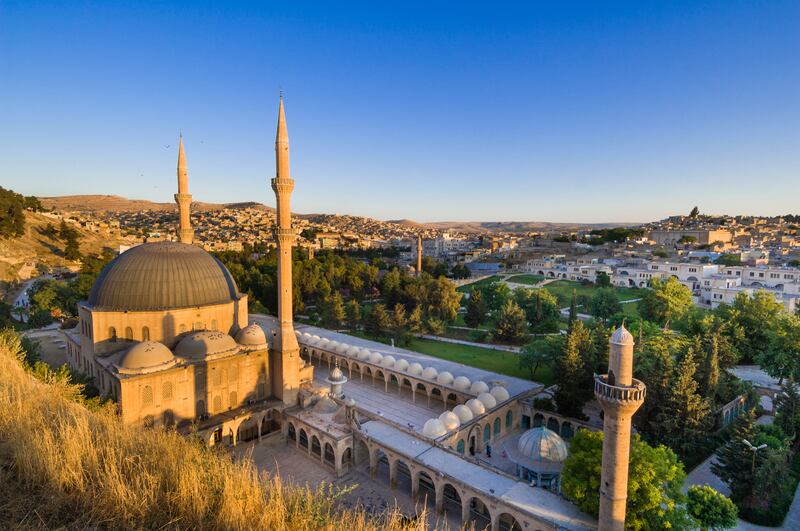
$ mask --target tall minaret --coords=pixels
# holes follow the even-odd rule
[[[624,531],[625,526],[632,416],[645,400],[646,388],[644,383],[632,377],[633,369],[634,338],[622,325],[612,335],[610,341],[610,350],[608,374],[595,377],[595,394],[604,412],[604,434],[600,490],[599,531]]]
[[[178,235],[180,243],[192,244],[194,232],[191,226],[190,213],[190,208],[192,197],[188,190],[188,174],[183,143],[181,134],[179,142],[179,148],[177,172],[178,182],[178,192],[174,196],[176,202],[179,208],[179,224]]]
[[[273,372],[272,376],[273,394],[287,405],[296,405],[300,379],[299,369],[302,363],[299,353],[299,346],[294,332],[292,310],[292,249],[296,239],[297,232],[292,226],[291,217],[290,196],[294,186],[294,180],[290,177],[289,162],[289,145],[282,96],[279,105],[279,113],[275,146],[276,156],[276,177],[270,181],[276,196],[277,210],[277,221],[274,231],[278,254],[278,317],[279,325],[273,345]]]
[[[422,239],[421,234],[418,234],[417,242],[416,265],[416,276],[420,276],[422,269]]]

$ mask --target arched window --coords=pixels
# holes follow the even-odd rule
[[[238,369],[236,365],[233,365],[229,367],[229,381],[230,383],[234,383],[237,381],[238,377]]]
[[[125,339],[128,340],[133,340],[133,331],[131,327],[126,327],[125,330]]]
[[[217,329],[217,319],[216,321],[215,319],[211,321],[211,330],[216,331]]]
[[[109,328],[109,332],[108,334],[111,342],[116,342],[117,340],[117,335],[115,327],[111,327]]]
[[[462,456],[465,452],[465,443],[463,439],[462,439],[458,441],[457,445],[457,449],[458,453],[462,454]]]
[[[485,442],[489,442],[491,438],[491,428],[490,424],[487,423],[484,428],[483,437],[483,441]]]
[[[221,369],[214,369],[212,372],[212,377],[213,383],[216,387],[217,386],[221,385],[222,379],[222,373]]]
[[[229,394],[229,409],[231,409],[237,406],[238,405],[238,401],[237,392],[232,390]]]
[[[170,400],[172,399],[173,391],[172,383],[168,381],[163,383],[162,390],[162,399],[165,400]]]
[[[193,330],[204,330],[205,328],[204,324],[201,322],[195,322],[193,325]]]
[[[181,324],[179,327],[179,334],[182,334],[186,332],[186,326],[185,324]]]
[[[506,425],[506,430],[508,431],[512,429],[513,419],[513,414],[511,410],[509,410],[506,415],[505,423]]]
[[[215,396],[213,400],[214,412],[219,412],[222,408],[222,400],[221,396]]]
[[[142,401],[143,405],[152,405],[153,401],[153,391],[151,386],[148,385],[143,387],[142,392]]]
[[[493,431],[495,436],[499,435],[501,431],[501,422],[500,418],[496,418],[494,421],[494,426]]]
[[[149,327],[145,326],[142,329],[142,341],[146,341],[150,340],[150,336]]]

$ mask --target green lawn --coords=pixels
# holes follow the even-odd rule
[[[530,285],[534,285],[540,282],[546,278],[540,275],[526,274],[519,274],[506,279],[509,282]]]
[[[475,287],[480,287],[489,284],[498,280],[500,280],[500,276],[494,275],[489,277],[482,279],[473,283],[458,287],[456,290],[461,293],[466,293],[470,291]]]
[[[584,296],[591,297],[598,288],[596,285],[585,285],[578,282],[565,280],[559,280],[546,285],[542,289],[548,290],[558,298],[561,307],[567,307],[571,303],[573,288],[578,297]],[[637,288],[627,288],[613,287],[620,301],[638,298],[642,296],[644,290]],[[625,307],[631,305],[635,306],[635,302],[622,306]]]
[[[513,353],[484,348],[453,344],[433,340],[414,338],[406,348],[435,357],[448,360],[486,370],[524,379],[530,379],[529,374],[520,370],[518,364],[518,355]],[[542,367],[536,372],[535,381],[548,385],[553,381],[551,367]]]

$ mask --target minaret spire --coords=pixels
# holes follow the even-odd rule
[[[192,197],[188,190],[188,173],[183,142],[181,133],[179,141],[179,149],[177,170],[178,184],[178,192],[174,196],[176,202],[179,208],[179,222],[178,235],[180,243],[192,244],[193,240],[194,232],[191,226],[190,213],[190,208]]]
[[[294,332],[292,310],[292,251],[296,238],[296,231],[292,225],[290,199],[294,186],[289,170],[289,142],[282,94],[279,103],[277,132],[275,144],[276,158],[276,177],[271,180],[271,185],[276,195],[277,221],[274,231],[278,254],[278,317],[279,325],[273,347],[274,354],[273,394],[289,405],[296,405],[299,388],[301,360],[299,354],[299,346]]]

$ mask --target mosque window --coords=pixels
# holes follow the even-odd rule
[[[462,456],[465,452],[465,443],[463,439],[461,440],[459,440],[457,444],[457,449],[458,453],[462,454]]]
[[[173,395],[173,387],[171,382],[168,381],[163,383],[162,390],[162,399],[165,400],[171,400]]]
[[[491,438],[491,428],[490,424],[487,423],[484,428],[483,435],[483,441],[485,442],[489,442]]]
[[[116,330],[113,326],[109,328],[109,332],[108,334],[111,342],[116,342],[117,340],[117,335]]]
[[[509,410],[506,415],[505,423],[506,425],[506,431],[511,430],[513,422],[513,415],[512,411]]]
[[[238,401],[237,392],[232,390],[229,394],[229,409],[236,407],[238,405]]]
[[[204,330],[205,328],[204,324],[201,322],[195,322],[193,325],[193,330]]]
[[[150,336],[149,327],[145,326],[142,329],[142,341],[146,341],[150,340]]]
[[[153,401],[153,392],[152,387],[148,385],[143,387],[142,392],[142,401],[143,405],[152,405]]]
[[[213,400],[214,412],[219,412],[222,408],[222,400],[221,396],[215,396]]]
[[[126,327],[125,330],[125,339],[128,340],[133,340],[133,331],[131,327]]]
[[[496,418],[494,422],[494,426],[493,431],[495,436],[499,435],[501,431],[501,422],[500,418]]]

